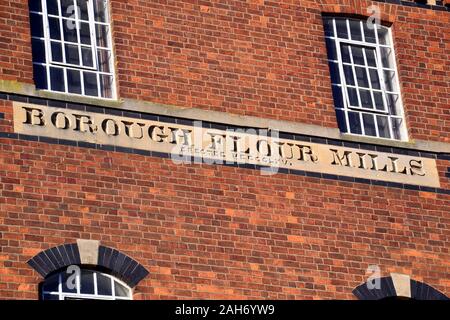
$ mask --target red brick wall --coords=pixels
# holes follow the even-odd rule
[[[394,24],[394,38],[401,84],[410,138],[450,142],[450,118],[449,109],[450,69],[448,56],[450,39],[448,31],[450,20],[448,12],[359,0],[295,1],[234,0],[194,1],[123,1],[111,0],[120,97],[220,111],[336,127],[321,16],[324,11],[368,15],[366,8],[373,4],[379,6],[383,20]],[[0,78],[32,83],[31,54],[26,0],[1,2],[0,7]]]
[[[366,280],[365,271],[369,265],[379,265],[383,276],[393,272],[407,273],[413,279],[425,282],[446,294],[450,295],[450,240],[449,195],[413,191],[283,174],[264,176],[257,170],[204,165],[175,165],[167,159],[0,138],[0,298],[37,298],[37,285],[42,279],[25,262],[33,256],[48,247],[74,242],[78,238],[99,240],[105,245],[121,250],[144,265],[151,274],[137,286],[136,299],[172,298],[274,298],[278,299],[333,298],[353,299],[352,290]],[[11,102],[0,102],[0,112],[5,112],[5,119],[0,121],[0,131],[11,131],[12,110]],[[448,188],[448,179],[444,177],[450,161],[438,160],[442,186]]]
[[[137,288],[135,298],[344,298],[353,299],[351,291],[365,280],[365,270],[370,265],[380,265],[383,276],[393,272],[406,273],[450,296],[450,223],[448,195],[349,183],[290,175],[263,176],[256,170],[204,165],[174,165],[171,160],[95,150],[0,138],[0,298],[37,298],[39,276],[25,262],[35,254],[50,247],[73,242],[78,238],[101,240],[102,244],[121,250],[144,265],[151,273]],[[411,138],[450,142],[450,122],[449,13],[357,0],[303,1],[126,1],[111,0],[120,97],[249,115],[336,127],[320,12],[338,12],[366,14],[365,8],[372,4],[380,5],[383,20],[393,22],[400,79]],[[29,41],[27,0],[0,2],[0,79],[32,83],[31,52]],[[12,132],[12,103],[0,100],[0,111],[6,118],[0,120],[0,132]],[[450,161],[438,160],[442,188],[450,189],[450,182],[446,175]]]

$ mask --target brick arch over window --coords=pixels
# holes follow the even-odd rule
[[[140,281],[148,275],[148,270],[135,260],[115,249],[100,245],[98,241],[90,240],[77,240],[77,243],[70,244],[66,244],[51,248],[41,252],[32,258],[27,263],[44,278],[56,271],[71,265],[87,265],[104,268],[110,271],[112,275],[120,279],[132,288],[136,286]]]
[[[424,283],[410,279],[409,275],[397,274],[392,273],[389,277],[378,278],[374,280],[378,280],[380,285],[379,288],[369,289],[366,283],[361,284],[353,290],[353,294],[360,300],[378,300],[397,297],[402,298],[408,298],[418,300],[450,300],[448,297],[434,288]]]

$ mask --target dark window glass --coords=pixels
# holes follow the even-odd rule
[[[31,35],[35,37],[44,37],[43,25],[42,16],[38,14],[30,13],[30,19]]]
[[[77,1],[80,11],[81,15],[80,19],[85,20],[89,20],[88,13],[88,9],[87,5],[88,1],[86,0],[78,0],[78,3]]]
[[[339,73],[338,64],[333,62],[330,62],[329,65],[331,79],[332,83],[336,84],[340,84],[340,77]]]
[[[85,72],[83,73],[84,77],[84,82],[85,94],[91,96],[98,96],[97,76],[95,73],[89,72]]]
[[[352,88],[348,87],[347,90],[349,98],[350,105],[358,107],[359,105],[358,99],[357,92],[355,88]]]
[[[85,294],[95,294],[94,287],[94,279],[93,272],[88,270],[82,270],[80,278],[80,293]]]
[[[377,66],[376,61],[375,50],[367,48],[365,48],[366,57],[367,61],[367,64],[370,66],[375,67]]]
[[[76,15],[75,8],[73,0],[61,0],[61,4],[62,16],[71,18],[76,19]]]
[[[51,42],[51,49],[52,59],[54,62],[58,62],[62,63],[63,61],[62,47],[61,43],[57,42]]]
[[[349,65],[343,65],[344,73],[347,86],[348,85],[355,85],[354,79],[353,68]]]
[[[377,116],[377,120],[379,133],[379,136],[385,138],[390,138],[390,135],[388,123],[388,118],[385,116]]]
[[[333,85],[332,87],[332,91],[335,104],[335,107],[338,108],[344,108],[344,104],[341,87]]]
[[[80,64],[79,53],[79,48],[77,47],[79,46],[66,44],[65,47],[66,63],[71,64],[79,65]]]
[[[67,72],[68,92],[76,94],[80,94],[82,93],[81,84],[81,80],[80,71],[76,70],[68,69]]]
[[[91,45],[91,40],[89,24],[87,23],[80,23],[80,40],[82,44]]]
[[[96,28],[96,37],[97,45],[101,47],[105,47],[105,48],[109,47],[108,38],[108,27],[104,25],[96,25],[95,30]]]
[[[351,47],[353,59],[354,64],[365,65],[364,59],[363,52],[362,48],[357,46],[353,46]]]
[[[384,110],[384,104],[382,94],[383,93],[375,91],[373,92],[375,101],[375,106],[377,110]]]
[[[32,40],[32,50],[33,62],[39,62],[44,63],[46,62],[45,51],[45,45],[43,40],[33,39]]]
[[[62,280],[62,291],[66,293],[77,293],[77,288],[79,284],[77,282],[76,284],[75,276],[76,272],[68,273],[66,271],[62,271],[64,272],[61,272]],[[61,70],[62,73],[62,69],[58,69]]]
[[[346,122],[345,115],[344,111],[339,109],[336,109],[336,115],[339,128],[341,132],[347,132],[347,126]]]
[[[333,60],[337,60],[337,56],[335,42],[333,39],[326,38],[326,44],[328,55],[328,59]]]
[[[363,117],[365,134],[371,136],[376,136],[376,130],[375,126],[374,115],[370,114],[363,114]]]
[[[375,31],[376,25],[374,24],[375,20],[375,18],[372,23],[368,20],[369,21],[363,21],[363,26],[365,38],[366,43],[367,42],[376,43]],[[370,23],[370,28],[369,26]]]
[[[97,276],[97,284],[98,294],[101,295],[112,295],[111,280],[110,278],[98,273]]]
[[[336,22],[337,36],[340,38],[348,39],[348,35],[347,26],[346,20],[338,19],[336,19]]]
[[[352,40],[361,41],[362,41],[361,29],[360,25],[360,21],[353,20],[349,20],[351,36]]]
[[[373,107],[371,95],[369,90],[365,90],[361,89],[359,90],[361,101],[362,107],[372,109]]]
[[[348,112],[349,121],[350,127],[350,132],[356,134],[362,134],[360,117],[359,113],[353,112]]]
[[[67,20],[63,19],[63,25],[64,39],[65,41],[77,43],[78,42],[77,33],[76,22],[71,20]]]
[[[55,18],[49,17],[48,21],[49,19],[50,39],[61,40],[60,23],[60,22],[58,18]]]
[[[35,64],[33,65],[34,77],[34,81],[37,89],[47,89],[47,78],[46,67],[41,65],[37,65]]]
[[[51,89],[51,90],[58,91],[62,92],[65,91],[64,86],[64,79],[63,70],[64,69],[51,67],[50,69]]]
[[[105,98],[111,98],[112,96],[112,77],[107,75],[100,75],[100,76],[101,96]]]
[[[83,66],[88,67],[93,67],[93,64],[92,51],[90,47],[89,48],[85,47],[83,47],[81,48],[82,52],[82,56]]]
[[[94,10],[95,20],[98,22],[107,22],[106,3],[104,0],[93,0],[94,2]]]
[[[98,51],[98,55],[99,69],[100,71],[109,73],[111,71],[110,68],[110,59],[109,54],[110,56],[110,51],[106,50],[103,50],[99,49]]]
[[[51,276],[46,279],[43,285],[42,290],[48,292],[58,292],[59,278],[59,274],[57,274],[52,276]]]
[[[346,63],[351,63],[351,61],[349,51],[349,46],[345,44],[342,44],[341,47],[341,51],[342,61]]]
[[[371,81],[371,85],[373,89],[380,89],[380,83],[378,73],[379,72],[375,69],[369,69],[369,72]]]
[[[358,86],[362,87],[369,88],[369,81],[368,81],[366,69],[362,67],[355,67],[356,76],[358,84]]]
[[[58,4],[57,0],[46,0],[47,8],[47,10],[48,14],[57,15],[59,15]]]
[[[333,19],[331,18],[324,18],[324,31],[326,36],[333,37],[334,35]]]
[[[39,0],[29,0],[28,2],[29,6],[29,10],[32,11],[38,12],[42,12],[41,1]]]

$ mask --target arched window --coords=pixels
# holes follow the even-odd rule
[[[132,300],[132,289],[123,282],[108,274],[93,270],[85,269],[74,267],[65,269],[51,275],[45,279],[41,287],[41,294],[40,296],[42,300]]]

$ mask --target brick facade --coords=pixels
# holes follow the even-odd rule
[[[201,298],[216,299],[355,299],[352,291],[366,280],[368,266],[379,265],[382,277],[394,273],[407,274],[414,280],[425,283],[450,296],[450,156],[448,152],[417,151],[436,160],[441,187],[437,189],[394,185],[316,175],[282,173],[266,176],[252,168],[199,164],[177,165],[164,156],[148,156],[124,150],[107,150],[13,134],[13,100],[73,108],[89,106],[73,100],[69,105],[57,99],[40,99],[11,91],[33,82],[32,61],[27,0],[3,1],[0,5],[0,82],[8,81],[11,92],[0,92],[0,299],[37,299],[41,276],[26,262],[44,250],[84,239],[99,240],[102,245],[116,249],[142,264],[150,273],[135,288],[134,299]],[[119,98],[247,116],[317,125],[326,128],[337,128],[322,23],[322,13],[367,16],[367,6],[379,6],[383,23],[392,24],[396,55],[409,139],[450,144],[450,15],[443,2],[426,7],[377,1],[352,0],[302,1],[227,0],[201,1],[111,1],[112,20]],[[377,144],[361,143],[358,148],[371,149]]]

